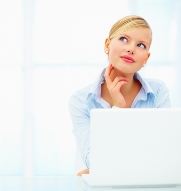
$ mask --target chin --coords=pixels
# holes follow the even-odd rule
[[[133,73],[137,72],[137,70],[133,70],[129,68],[124,68],[120,67],[122,68],[118,67],[115,67],[115,71],[126,75],[131,74],[135,74]]]

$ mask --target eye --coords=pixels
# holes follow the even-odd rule
[[[120,40],[124,42],[125,42],[129,41],[124,37],[120,37]]]
[[[141,43],[140,42],[137,46],[144,49],[147,47],[143,44]]]

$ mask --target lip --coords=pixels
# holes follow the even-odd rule
[[[130,63],[134,63],[135,61],[132,57],[125,55],[121,56],[121,58],[126,62]]]

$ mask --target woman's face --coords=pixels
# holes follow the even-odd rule
[[[113,67],[124,73],[134,73],[141,69],[143,66],[147,61],[150,55],[149,50],[152,38],[150,29],[146,28],[136,28],[129,30],[117,36],[110,40],[106,38],[105,47],[106,49],[107,47],[109,51],[108,55],[109,57],[109,61],[113,66]]]

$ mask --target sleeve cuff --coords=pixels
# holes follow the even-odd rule
[[[112,109],[121,109],[119,107],[113,106],[112,105]]]

